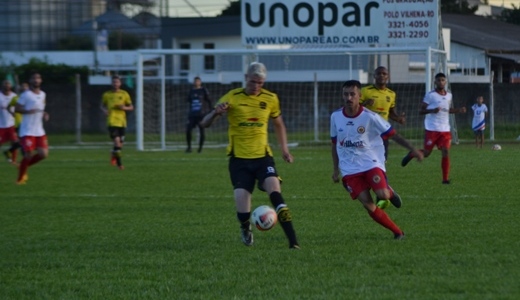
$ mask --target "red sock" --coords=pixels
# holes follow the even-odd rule
[[[375,221],[384,227],[390,230],[395,234],[402,234],[402,232],[399,227],[395,224],[385,212],[377,207],[376,208],[373,212],[369,213],[370,217]]]
[[[450,165],[450,161],[449,157],[442,157],[441,163],[442,171],[443,181],[447,181],[449,178]]]
[[[29,163],[29,166],[31,166],[35,164],[44,158],[38,154],[35,154],[31,159]]]
[[[32,159],[28,158],[25,158],[25,156],[21,162],[19,169],[18,181],[22,180],[22,178],[26,173],[29,166],[30,160]]]

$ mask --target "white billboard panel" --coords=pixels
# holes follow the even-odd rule
[[[269,0],[242,0],[241,15],[242,44],[248,45],[285,44],[313,46],[365,46],[369,45],[394,46],[429,46],[437,48],[438,40],[438,0],[363,0],[349,1],[317,0],[291,1]]]

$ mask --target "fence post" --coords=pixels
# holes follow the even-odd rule
[[[75,74],[76,90],[76,141],[77,145],[82,143],[81,134],[82,114],[82,110],[81,89],[81,78],[80,74]]]

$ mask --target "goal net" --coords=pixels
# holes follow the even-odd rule
[[[432,89],[434,73],[447,71],[446,55],[444,51],[427,48],[329,48],[325,49],[226,50],[139,50],[138,62],[136,109],[137,150],[184,150],[186,146],[186,125],[188,113],[187,96],[195,76],[200,77],[204,86],[208,89],[213,104],[230,89],[242,87],[246,68],[251,62],[260,61],[266,65],[268,73],[264,88],[278,94],[290,144],[301,146],[329,145],[329,119],[331,112],[342,106],[341,86],[344,81],[351,79],[359,80],[363,85],[373,83],[373,73],[376,67],[385,66],[390,72],[388,87],[396,92],[396,111],[406,113],[406,124],[400,125],[391,121],[397,131],[420,147],[424,132],[423,117],[417,113],[426,91]],[[205,148],[226,146],[227,142],[227,122],[219,120],[206,130]],[[198,128],[192,131],[194,147],[198,142]],[[271,134],[271,143],[276,146],[275,135]],[[456,125],[452,124],[456,141]]]

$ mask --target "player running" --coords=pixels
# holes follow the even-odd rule
[[[134,108],[131,101],[130,95],[125,91],[121,89],[121,80],[119,76],[116,75],[112,77],[112,89],[106,92],[102,96],[101,110],[107,115],[107,122],[109,135],[113,142],[113,149],[111,153],[111,164],[115,166],[116,164],[120,170],[124,169],[122,162],[122,149],[124,141],[127,123],[126,116],[126,111],[132,111]]]
[[[397,143],[408,149],[417,155],[418,160],[422,160],[422,153],[417,150],[406,140],[396,133],[392,126],[377,114],[361,106],[359,102],[361,87],[360,81],[350,80],[343,83],[342,92],[344,106],[331,114],[330,129],[333,170],[332,178],[335,183],[341,181],[353,200],[358,199],[373,220],[393,232],[395,240],[404,238],[404,233],[390,218],[387,214],[374,203],[370,190],[374,191],[378,199],[390,199],[394,193],[387,183],[383,140],[391,138]]]
[[[43,121],[49,120],[49,115],[45,112],[46,100],[46,93],[41,90],[42,76],[36,72],[31,74],[29,83],[31,88],[22,94],[17,101],[15,111],[23,115],[22,121],[20,125],[20,132],[21,142],[24,153],[24,157],[20,164],[17,184],[25,184],[28,179],[28,168],[33,165],[44,159],[48,156],[48,148],[47,137],[43,125]],[[36,150],[35,154],[32,153]]]
[[[456,108],[451,108],[452,104],[452,94],[445,89],[447,82],[446,76],[442,73],[435,74],[435,89],[428,92],[424,98],[420,111],[420,115],[426,115],[424,122],[425,128],[424,149],[421,151],[425,158],[429,156],[435,146],[442,151],[441,167],[442,171],[442,184],[450,184],[449,174],[450,166],[449,150],[451,146],[452,139],[449,118],[449,114],[466,113],[466,107]],[[410,160],[417,156],[413,153],[408,153],[402,160],[402,167],[406,166]]]
[[[9,162],[16,165],[17,153],[17,149],[21,148],[16,130],[17,120],[14,113],[15,105],[18,100],[17,94],[12,91],[12,83],[8,80],[4,80],[2,86],[2,90],[0,94],[0,146],[5,143],[9,142],[11,143],[11,147],[3,152],[6,159]]]

